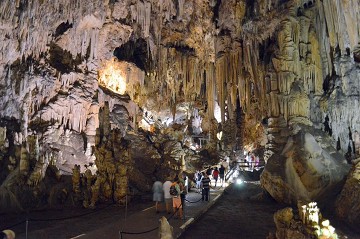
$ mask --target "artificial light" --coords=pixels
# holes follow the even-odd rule
[[[105,68],[99,71],[99,83],[109,89],[116,93],[120,94],[124,94],[126,91],[126,73],[124,73],[120,66],[119,62],[114,58],[107,62]]]

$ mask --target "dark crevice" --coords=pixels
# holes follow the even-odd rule
[[[171,48],[175,48],[176,50],[177,51],[183,53],[184,55],[191,56],[195,56],[195,49],[192,48],[186,45],[175,45],[169,44],[167,45],[166,46],[166,47]]]
[[[0,119],[0,127],[6,127],[7,129],[7,131],[16,132],[21,132],[21,124],[18,120],[14,118],[5,117]]]
[[[357,46],[354,48],[353,53],[353,57],[355,62],[359,63],[360,61],[360,41]]]
[[[231,31],[228,29],[221,29],[218,35],[221,36],[230,36],[231,35]]]
[[[336,74],[334,67],[331,76],[329,75],[326,76],[323,83],[323,89],[324,95],[328,95],[334,90],[335,84],[336,81],[339,76],[337,75]]]
[[[336,145],[336,150],[339,150],[337,151],[341,150],[341,145],[340,138],[338,137]]]
[[[50,52],[49,63],[50,65],[57,70],[62,73],[69,73],[73,71],[78,71],[77,67],[81,62],[82,61],[80,55],[77,55],[75,59],[74,60],[72,54],[68,51],[61,48],[61,47],[54,43],[50,43],[50,47],[49,54]]]
[[[350,48],[347,47],[346,50],[346,55],[349,56],[350,56],[351,52],[350,53]]]
[[[82,131],[81,134],[81,135],[83,139],[84,144],[83,147],[84,152],[86,152],[87,148],[87,144],[88,142],[86,133]]]
[[[352,154],[352,150],[351,143],[349,142],[347,151],[345,155],[345,160],[346,158],[347,163],[351,164]]]
[[[330,127],[329,123],[329,119],[328,115],[326,115],[324,123],[324,131],[328,133],[329,133],[330,136],[332,136],[332,129]]]
[[[213,16],[212,20],[215,24],[216,27],[218,27],[218,22],[220,7],[222,0],[216,0],[216,3],[213,9]]]
[[[349,133],[349,140],[352,141],[353,140],[352,137],[352,132],[350,127],[348,127]]]
[[[63,22],[56,28],[54,36],[56,38],[61,35],[62,35],[69,29],[73,27],[73,24],[68,22],[67,20],[67,22]]]
[[[341,51],[339,45],[338,45],[333,49],[334,51],[334,56],[337,57],[341,57]]]
[[[257,1],[250,0],[246,0],[246,15],[245,13],[246,18],[250,19],[254,17],[255,15],[255,2]]]
[[[306,15],[304,13],[304,9],[301,7],[299,7],[297,11],[297,15],[298,17]]]
[[[259,43],[259,58],[265,65],[269,65],[271,62],[271,58],[275,51],[274,47],[275,45],[275,41],[274,43],[273,39],[268,39],[263,42],[264,43]]]
[[[148,52],[147,45],[146,41],[143,39],[139,39],[135,40],[131,40],[125,44],[121,46],[116,48],[113,53],[115,57],[121,61],[126,61],[134,63],[137,67],[146,72],[150,72],[151,70],[151,60],[148,56]]]

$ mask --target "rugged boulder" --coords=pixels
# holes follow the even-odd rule
[[[292,125],[291,135],[287,137],[287,141],[282,150],[279,154],[274,154],[269,158],[266,166],[261,176],[261,182],[264,187],[277,201],[291,204],[295,204],[299,201],[309,202],[312,201],[323,201],[335,196],[340,191],[350,167],[347,163],[343,155],[339,154],[332,146],[331,138],[323,132],[304,125]]]

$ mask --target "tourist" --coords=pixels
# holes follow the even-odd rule
[[[178,214],[178,218],[181,219],[182,217],[182,203],[180,195],[181,195],[180,182],[179,178],[177,175],[174,179],[174,181],[171,186],[170,189],[170,194],[172,195],[173,207],[174,215]],[[173,190],[174,189],[176,190]]]
[[[158,181],[155,181],[152,188],[153,194],[153,201],[155,201],[155,205],[156,213],[159,213],[159,205],[163,200],[164,193],[163,192],[163,186],[162,182]]]
[[[254,154],[251,154],[250,157],[250,171],[253,172],[255,163],[255,158]]]
[[[219,171],[217,167],[216,166],[212,174],[213,178],[215,181],[215,186],[216,188],[218,178],[219,176]]]
[[[249,171],[251,166],[251,159],[250,152],[248,152],[248,154],[246,156],[245,160],[247,164],[247,168],[244,169],[247,171]]]
[[[222,185],[225,181],[225,168],[222,164],[219,169],[220,182]]]
[[[206,173],[203,173],[202,186],[202,200],[203,202],[205,198],[205,201],[209,201],[209,197],[210,183],[211,183],[210,179]]]
[[[188,178],[184,172],[183,175],[184,187],[184,191],[183,189],[185,196],[189,191],[189,182]]]
[[[178,183],[180,188],[181,194],[180,192],[181,204],[184,205],[187,192],[186,186],[187,176],[186,177],[185,173],[181,172],[180,174],[179,172],[178,179],[179,183]]]
[[[222,161],[221,165],[222,164],[225,169],[225,173],[228,169],[229,165],[229,157],[224,157],[226,158]],[[232,160],[236,162],[236,157],[235,160]]]
[[[196,182],[197,184],[198,178],[199,170],[195,170],[197,171],[194,173],[194,179],[193,180],[195,184],[195,188],[196,186]]]
[[[260,161],[259,156],[256,156],[255,159],[255,169],[258,170],[259,170],[259,165]]]
[[[197,171],[196,187],[198,193],[202,192],[201,191],[201,183],[203,178],[203,174],[199,171]]]
[[[206,171],[206,174],[209,178],[212,174],[212,169],[209,165],[208,168]]]
[[[172,182],[170,180],[166,180],[168,181],[165,181],[163,185],[164,199],[165,204],[167,213],[169,214],[171,213],[171,209],[170,208],[172,204],[172,196],[170,194],[170,189]]]

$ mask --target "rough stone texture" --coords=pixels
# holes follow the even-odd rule
[[[335,149],[331,146],[331,140],[325,133],[319,130],[314,130],[308,126],[301,125],[299,128],[294,128],[291,135],[287,137],[287,141],[280,155],[276,154],[272,155],[268,160],[267,164],[261,178],[261,182],[265,189],[278,201],[285,202],[291,204],[296,204],[298,200],[307,202],[328,200],[339,192],[344,179],[349,169],[349,167],[343,156],[337,153]]]
[[[360,198],[360,163],[359,161],[355,164],[354,164],[349,174],[345,184],[341,192],[341,193],[337,199],[336,206],[336,211],[339,217],[349,222],[352,226],[357,227],[360,222],[360,207],[359,202]]]
[[[270,164],[264,171],[264,186],[273,181],[276,187],[266,187],[280,201],[290,202],[297,198],[319,198],[331,184],[326,180],[333,179],[337,182],[346,174],[343,170],[335,171],[318,170],[312,175],[301,172],[314,166],[325,167],[339,165],[330,159],[336,150],[349,161],[358,156],[360,147],[359,94],[359,42],[360,6],[357,0],[305,1],[301,0],[213,1],[130,0],[122,1],[41,1],[0,1],[0,164],[2,189],[16,184],[20,172],[24,177],[22,183],[35,188],[41,186],[50,165],[60,170],[53,170],[55,175],[71,174],[74,165],[79,163],[81,173],[85,172],[85,165],[95,164],[95,149],[111,138],[115,128],[122,138],[132,134],[140,137],[140,150],[152,146],[143,156],[131,149],[134,157],[129,166],[139,182],[147,182],[143,187],[148,188],[151,176],[157,167],[164,167],[170,161],[170,168],[177,165],[177,160],[187,153],[184,133],[190,134],[187,127],[195,108],[202,114],[203,135],[209,135],[208,152],[213,152],[219,144],[230,152],[238,145],[234,124],[241,109],[246,115],[244,134],[250,140],[243,145],[250,148],[264,145],[264,132],[267,138],[265,159]],[[123,69],[123,78],[128,87],[125,95],[109,91],[110,86],[97,80],[110,61]],[[317,151],[305,149],[307,135],[312,135],[320,145],[325,136],[313,130],[322,129],[333,138]],[[136,132],[140,121],[149,120],[145,112],[153,112],[154,136],[141,135]],[[288,169],[296,169],[302,185],[307,189],[288,193]],[[138,167],[144,158],[149,158],[146,175]],[[224,127],[224,139],[218,142],[215,135],[221,131],[220,122]],[[101,123],[100,116],[106,107],[105,121]],[[291,138],[300,145],[290,147]],[[119,177],[124,177],[124,170],[118,169]],[[322,179],[314,187],[310,186],[318,178]],[[118,185],[126,185],[126,180],[119,180]],[[171,125],[183,125],[173,131]],[[119,58],[120,62],[111,60],[114,55]],[[296,167],[288,167],[295,159]],[[96,167],[90,167],[90,171],[96,172]],[[301,149],[307,153],[300,157]]]

